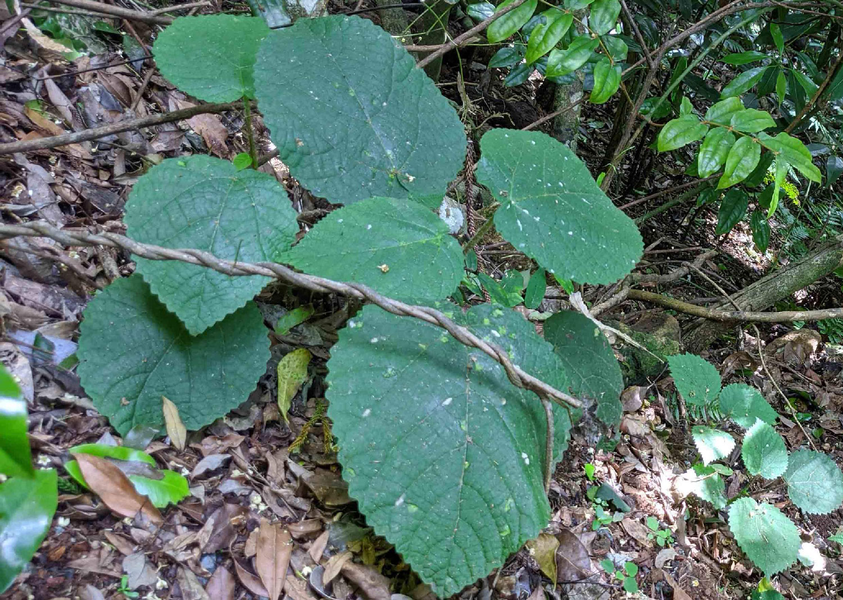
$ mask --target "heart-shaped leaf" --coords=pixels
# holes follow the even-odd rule
[[[777,413],[757,390],[745,384],[732,384],[725,387],[720,394],[719,402],[721,411],[744,429],[750,429],[755,423],[757,418],[768,424],[773,425],[778,417]]]
[[[783,439],[772,426],[758,419],[754,425],[746,432],[742,447],[742,457],[749,473],[753,475],[759,475],[767,479],[773,479],[783,474],[788,466],[788,453]]]
[[[667,358],[671,373],[677,390],[688,404],[697,405],[708,405],[720,394],[721,382],[720,375],[715,367],[700,357],[692,354],[672,355]]]
[[[788,485],[788,493],[792,502],[801,509],[810,514],[826,514],[838,509],[843,501],[843,475],[834,460],[824,453],[807,450],[801,450],[794,453],[790,458],[790,463],[784,478]]]

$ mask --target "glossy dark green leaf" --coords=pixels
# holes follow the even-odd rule
[[[758,97],[762,97],[770,94],[774,92],[779,73],[780,75],[784,71],[777,66],[771,65],[764,73],[758,83],[756,92]]]
[[[588,22],[591,30],[598,35],[605,35],[614,28],[616,24],[621,11],[621,6],[619,0],[597,0],[591,4]]]
[[[700,122],[696,116],[692,115],[685,115],[685,116],[669,121],[661,130],[658,137],[657,146],[659,151],[663,152],[677,149],[704,138],[708,131],[708,126]]]
[[[774,152],[778,153],[778,158],[796,169],[807,178],[819,184],[822,180],[822,176],[820,170],[813,164],[810,152],[801,141],[791,136],[784,132],[781,132],[773,138],[762,133],[759,137],[764,145]]]
[[[723,189],[734,185],[742,181],[751,174],[759,162],[761,153],[761,146],[751,138],[747,137],[741,137],[732,147],[727,157],[724,168],[724,172],[718,183],[718,189]]]
[[[725,126],[730,126],[732,117],[739,112],[744,110],[743,104],[739,98],[731,97],[720,101],[712,105],[706,112],[704,119],[709,122]]]
[[[777,49],[780,53],[784,53],[784,38],[781,29],[778,24],[774,23],[770,23],[770,32]]]
[[[611,58],[616,62],[621,62],[626,60],[628,54],[629,48],[628,46],[621,37],[613,35],[603,36],[601,39],[606,47]]]
[[[721,92],[721,98],[727,98],[741,95],[751,89],[761,78],[768,67],[756,67],[743,72],[733,79],[729,84],[725,86]]]
[[[764,253],[768,248],[771,230],[768,222],[763,212],[757,210],[752,213],[750,224],[754,243],[760,252]]]
[[[778,100],[779,106],[783,102],[787,94],[787,79],[785,75],[782,71],[779,71],[777,75],[776,84],[776,93]]]
[[[489,68],[502,68],[511,67],[522,61],[524,57],[523,48],[522,46],[510,46],[499,49],[491,58],[488,65]]]
[[[564,0],[564,5],[566,9],[573,10],[579,10],[585,8],[594,2],[596,0]]]
[[[529,65],[525,63],[521,63],[511,69],[504,81],[505,87],[515,87],[526,82],[531,74],[535,71],[534,65]]]
[[[589,60],[593,54],[593,52],[599,45],[599,40],[590,38],[590,36],[584,35],[574,39],[565,50],[553,50],[549,56],[546,72],[546,77],[558,77],[577,70]]]
[[[13,582],[16,576],[30,560],[48,533],[57,505],[57,477],[55,469],[34,471],[33,477],[13,477],[0,485],[0,563],[0,593],[6,591]]]
[[[554,9],[550,9],[542,13],[546,20],[546,22],[539,25],[531,32],[527,47],[526,58],[527,63],[531,64],[547,53],[551,51],[567,32],[573,21],[573,16]]]
[[[723,235],[729,232],[744,216],[748,207],[749,197],[743,190],[737,189],[733,189],[726,193],[722,201],[718,214],[718,222],[715,231],[715,235]]]
[[[767,54],[756,51],[746,51],[748,52],[735,53],[729,54],[723,57],[722,61],[731,65],[742,65],[770,58]]]
[[[843,158],[836,155],[832,155],[827,159],[826,166],[827,186],[832,186],[838,179],[843,172]]]
[[[603,58],[594,68],[593,72],[594,82],[594,86],[591,93],[590,101],[595,104],[602,104],[609,100],[615,93],[618,89],[621,81],[621,69],[620,65],[612,65],[611,61],[607,58]]]
[[[32,476],[34,470],[32,466],[30,446],[27,436],[27,408],[26,403],[16,382],[4,365],[0,364],[0,473],[8,477],[23,476]]]
[[[527,308],[533,309],[537,309],[544,298],[546,291],[546,273],[544,268],[538,268],[532,275],[525,291],[525,296],[524,303]]]
[[[496,43],[504,40],[511,36],[530,20],[538,4],[538,0],[527,0],[525,3],[492,22],[486,32],[487,38],[490,43]],[[496,7],[497,13],[514,3],[517,0],[507,0]]]
[[[479,2],[475,3],[467,4],[466,12],[468,16],[477,21],[482,21],[493,15],[495,10],[495,5],[489,2]]]
[[[731,121],[731,126],[738,131],[749,133],[756,133],[775,126],[775,122],[768,112],[755,109],[745,109],[733,114]]]
[[[744,180],[744,186],[750,188],[759,186],[765,183],[768,171],[774,159],[775,155],[771,152],[767,151],[768,152],[762,152],[762,156],[758,164],[751,174]]]
[[[735,138],[734,134],[724,127],[714,127],[707,134],[700,148],[698,159],[698,173],[699,177],[704,178],[709,176],[718,171],[723,166],[730,151],[735,142]]]

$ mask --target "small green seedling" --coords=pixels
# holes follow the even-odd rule
[[[594,481],[595,469],[595,465],[590,463],[586,463],[583,467],[586,476],[589,481]]]
[[[123,575],[120,580],[119,588],[118,588],[117,592],[121,594],[127,598],[134,599],[139,597],[139,593],[131,590],[128,586],[128,575]]]
[[[652,516],[648,516],[646,521],[647,527],[651,530],[647,537],[648,539],[655,540],[657,544],[661,547],[669,546],[674,541],[672,533],[669,529],[660,529],[658,519]]]
[[[625,562],[623,571],[615,569],[614,563],[609,559],[604,559],[600,563],[605,572],[611,576],[613,576],[620,581],[623,588],[626,592],[633,594],[638,592],[639,588],[636,579],[638,572],[638,566],[632,562]]]

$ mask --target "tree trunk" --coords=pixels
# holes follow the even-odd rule
[[[777,302],[804,288],[832,272],[843,264],[843,234],[833,241],[795,262],[773,272],[731,296],[742,311],[760,311],[768,308]],[[698,318],[683,336],[686,348],[691,352],[698,353],[710,346],[717,338],[730,331],[733,325]],[[735,310],[734,305],[726,301],[711,308],[725,310]]]

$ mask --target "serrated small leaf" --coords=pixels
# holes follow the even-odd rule
[[[843,475],[834,460],[824,453],[808,450],[799,450],[791,455],[789,465],[784,477],[788,487],[788,494],[791,500],[797,507],[810,514],[828,514],[839,508],[843,500]]]
[[[187,248],[205,250],[220,258],[248,262],[272,261],[294,241],[298,228],[296,217],[285,191],[272,176],[252,170],[237,171],[231,162],[207,156],[197,155],[166,160],[139,179],[131,192],[124,218],[130,238],[140,242],[174,248]],[[251,300],[271,280],[266,277],[232,277],[210,270],[206,267],[177,261],[159,261],[137,258],[137,270],[166,307],[178,316],[193,335],[201,333]]]
[[[527,64],[531,64],[552,50],[567,32],[573,21],[573,16],[570,14],[566,14],[557,9],[550,9],[542,13],[547,20],[546,22],[539,25],[531,32],[527,47],[526,58]]]
[[[721,465],[706,466],[697,464],[676,479],[675,485],[678,492],[684,496],[692,493],[701,499],[712,504],[717,509],[722,509],[726,507],[727,501],[725,494],[725,483],[715,468]]]
[[[783,160],[789,165],[795,168],[807,178],[815,182],[820,183],[822,179],[821,171],[813,164],[810,152],[800,140],[792,137],[785,132],[781,132],[773,138],[773,137],[763,135],[759,136],[765,146],[777,154],[777,159]]]
[[[577,156],[563,144],[542,133],[494,129],[481,138],[481,158],[477,172],[478,181],[487,186],[502,205],[496,212],[494,218],[497,231],[516,247],[558,277],[585,283],[611,283],[629,273],[643,252],[643,243],[635,223],[616,208],[595,182],[587,168]]]
[[[262,18],[221,14],[179,17],[158,36],[153,46],[156,64],[166,78],[184,92],[207,102],[232,102],[243,97],[254,98],[254,84],[253,71],[259,45],[270,31]]]
[[[718,211],[718,222],[715,231],[715,235],[724,235],[730,232],[735,225],[743,219],[747,209],[749,200],[749,196],[742,189],[732,189],[724,195],[721,205]]]
[[[658,136],[657,146],[659,151],[663,152],[677,149],[704,138],[708,131],[708,126],[700,122],[698,118],[694,115],[686,115],[669,121],[661,130]]]
[[[255,87],[259,105],[280,158],[302,185],[314,194],[332,202],[347,204],[377,196],[400,198],[442,193],[463,165],[466,149],[465,131],[455,111],[422,70],[415,68],[415,60],[385,30],[359,17],[332,16],[297,20],[292,26],[271,32],[260,46],[255,71]]]
[[[725,162],[730,150],[735,142],[735,138],[734,134],[724,127],[714,127],[707,134],[700,148],[698,159],[698,173],[701,178],[705,178],[715,173],[722,167]]]
[[[783,439],[772,426],[758,419],[754,425],[746,432],[742,446],[742,458],[749,473],[753,475],[759,475],[767,479],[773,479],[783,474],[788,466],[788,453]]]
[[[707,405],[717,398],[720,391],[721,383],[720,375],[715,367],[700,357],[692,354],[670,355],[667,359],[674,382],[677,389],[687,403],[695,405]]]
[[[768,248],[771,230],[767,219],[762,211],[756,210],[751,217],[750,224],[754,242],[757,248],[760,252],[765,253]]]
[[[730,126],[731,120],[734,115],[744,110],[743,104],[739,98],[733,97],[720,101],[711,106],[707,111],[704,118],[707,121],[725,126]]]
[[[743,72],[734,78],[729,84],[725,86],[721,92],[721,98],[726,98],[739,96],[751,89],[761,78],[768,67],[756,67]]]
[[[777,125],[768,112],[755,109],[744,109],[734,114],[731,119],[731,126],[738,131],[750,133],[756,133]]]
[[[536,310],[543,300],[546,292],[546,274],[545,269],[539,267],[532,275],[526,288],[525,293],[524,305],[528,308]]]
[[[703,426],[694,426],[692,429],[692,436],[696,447],[700,454],[705,465],[728,456],[736,446],[734,438],[726,432],[711,427]]]
[[[758,504],[753,498],[740,498],[733,503],[729,510],[729,526],[739,546],[747,556],[754,563],[768,576],[778,573],[793,564],[797,559],[801,541],[798,530],[791,520],[775,507],[766,503]]]
[[[724,63],[737,66],[770,58],[767,54],[756,51],[748,51],[746,52],[728,54],[721,59]]]
[[[325,217],[290,251],[280,256],[279,261],[286,262],[307,273],[335,280],[361,283],[394,298],[419,301],[437,300],[447,297],[456,289],[462,276],[464,259],[459,243],[449,233],[447,225],[435,214],[420,204],[391,198],[373,198],[335,211]]]
[[[542,474],[546,426],[543,407],[536,396],[512,386],[500,365],[482,352],[459,344],[438,328],[418,320],[395,316],[369,305],[342,330],[329,362],[329,410],[351,496],[357,499],[368,524],[394,544],[398,552],[440,597],[448,597],[492,570],[547,525],[551,510],[543,489]],[[439,308],[483,338],[501,346],[522,368],[560,389],[566,385],[562,366],[548,344],[539,338],[532,325],[516,313],[483,305],[472,307],[464,316],[456,306],[444,305]],[[557,459],[565,448],[570,427],[567,410],[554,406]]]
[[[566,49],[562,50],[557,49],[552,51],[549,56],[545,74],[548,78],[559,77],[572,72],[578,69],[590,59],[594,51],[599,45],[599,40],[593,39],[587,35],[582,35],[575,38],[571,42]]]
[[[277,366],[277,401],[281,415],[285,422],[289,423],[288,413],[291,406],[291,401],[308,377],[308,368],[311,358],[311,352],[305,348],[298,348],[282,357]]]
[[[551,316],[544,324],[545,339],[553,345],[553,349],[565,367],[569,383],[568,392],[577,397],[586,397],[597,403],[596,416],[609,427],[619,425],[623,410],[620,399],[623,382],[621,371],[608,340],[590,320],[578,312],[570,311],[562,311]]]
[[[732,384],[723,388],[720,394],[719,402],[721,411],[744,429],[748,429],[755,424],[757,418],[773,426],[779,415],[756,389],[744,384]]]
[[[612,65],[611,61],[607,58],[603,58],[594,68],[593,72],[594,82],[594,86],[591,93],[590,101],[595,104],[600,104],[604,103],[610,99],[618,89],[621,81],[621,69],[620,65]]]
[[[616,24],[621,11],[621,6],[619,0],[597,0],[590,5],[589,20],[589,26],[592,31],[598,35],[605,35],[614,28]]]
[[[35,553],[50,530],[51,522],[57,506],[57,475],[54,469],[48,470],[37,470],[29,477],[11,477],[0,485],[0,540],[2,540],[2,555],[0,555],[0,594],[7,590]]]
[[[537,7],[538,0],[527,0],[523,4],[492,22],[487,29],[486,34],[487,38],[490,43],[496,43],[504,40],[512,35],[530,20]],[[517,0],[508,0],[498,5],[495,12],[499,12],[514,3]]]
[[[99,412],[108,418],[115,429],[122,434],[139,424],[163,428],[162,395],[166,394],[177,405],[184,424],[190,430],[196,430],[222,416],[245,401],[263,373],[269,356],[268,342],[261,314],[253,304],[249,304],[198,336],[191,336],[178,319],[159,302],[138,274],[117,280],[96,296],[85,308],[78,351],[81,382]]]
[[[732,147],[726,159],[723,175],[718,182],[718,189],[722,189],[730,187],[746,179],[753,171],[759,162],[761,154],[761,145],[748,137],[741,137]]]

